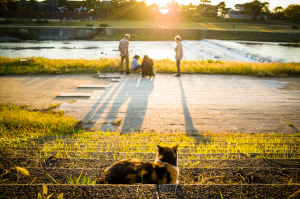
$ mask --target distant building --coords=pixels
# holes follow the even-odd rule
[[[102,3],[109,7],[111,7],[111,0],[102,0]]]
[[[36,1],[35,5],[33,6],[30,1],[24,0],[20,0],[18,3],[19,8],[24,7],[29,7],[34,11],[43,12],[47,11],[45,12],[56,12],[57,10],[57,4],[56,0],[50,0],[40,1]]]
[[[217,17],[218,15],[218,7],[214,5],[207,5],[199,7],[198,12],[197,16],[198,14],[198,16],[209,17]]]
[[[254,16],[247,14],[249,13],[243,12],[244,7],[243,9],[243,5],[245,4],[237,4],[233,7],[236,9],[232,9],[226,8],[227,14],[223,15],[224,18],[230,18],[247,19],[253,19],[254,17]],[[258,15],[258,19],[268,19],[268,15],[264,14],[263,14],[259,16]]]

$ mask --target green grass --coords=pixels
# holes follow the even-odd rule
[[[118,72],[120,59],[107,59],[107,58],[95,60],[75,59],[59,59],[35,58],[35,62],[25,63],[20,63],[19,59],[13,59],[4,57],[0,57],[0,75],[35,74],[70,74],[93,73],[97,73],[98,70],[102,73],[109,72]],[[237,62],[225,62],[209,60],[206,61],[200,60],[198,61],[182,61],[181,66],[181,72],[187,74],[222,74],[247,75],[265,77],[279,77],[300,76],[300,63],[259,63]],[[155,69],[157,73],[175,73],[177,69],[176,68],[175,62],[167,59],[163,59],[161,60],[155,60],[154,70]]]
[[[77,122],[75,119],[65,117],[62,111],[56,112],[52,111],[53,107],[50,107],[49,109],[41,111],[37,110],[28,110],[26,106],[20,106],[0,104],[0,143],[3,142],[7,143],[14,142],[18,142],[18,141],[37,137],[42,136],[58,134],[67,134],[73,132],[73,128]]]
[[[179,143],[179,153],[189,153],[185,158],[191,161],[188,166],[195,166],[198,164],[195,160],[200,158],[193,154],[203,154],[207,155],[204,159],[212,159],[209,154],[214,153],[222,153],[219,158],[224,159],[233,159],[240,158],[250,153],[270,153],[299,154],[298,144],[300,141],[300,133],[290,134],[269,133],[255,134],[225,133],[215,133],[211,132],[190,134],[180,133],[146,132],[134,132],[129,134],[109,132],[90,132],[82,130],[74,131],[75,120],[64,116],[62,112],[53,112],[52,108],[51,110],[35,111],[27,110],[26,106],[17,106],[0,104],[0,144],[2,151],[13,150],[18,153],[15,147],[21,148],[21,155],[31,151],[30,147],[36,147],[35,157],[41,158],[46,157],[53,152],[57,152],[56,158],[72,157],[74,150],[78,152],[77,158],[95,158],[95,156],[89,154],[89,152],[116,152],[115,159],[119,159],[119,152],[125,152],[127,157],[135,157],[139,152],[142,160],[145,153],[155,153],[157,150],[157,144],[164,146],[172,146]],[[243,154],[239,157],[228,155],[228,154]],[[266,158],[263,154],[257,158]],[[72,147],[69,143],[73,143]],[[284,158],[281,154],[280,158]]]

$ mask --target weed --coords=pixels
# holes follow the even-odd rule
[[[290,122],[289,123],[288,125],[290,126],[294,126],[294,124]]]
[[[53,194],[53,193],[48,195],[48,189],[47,185],[43,185],[43,189],[42,191],[38,193],[38,199],[50,199]],[[63,193],[61,193],[56,197],[59,199],[63,199]]]
[[[221,199],[223,199],[223,197],[220,189],[220,193]]]
[[[27,169],[21,167],[17,167],[15,168],[17,172],[17,185],[19,182],[20,175],[30,176],[29,175],[29,173]]]
[[[114,125],[120,125],[122,120],[120,119],[118,120],[117,120],[114,122],[111,123]]]
[[[75,99],[69,102],[70,103],[75,103],[77,101],[76,97]]]
[[[93,180],[91,180],[90,176],[87,174],[85,174],[83,179],[81,183],[80,181],[82,174],[83,170],[78,178],[73,180],[72,176],[70,176],[69,175],[68,180],[65,184],[78,185],[78,184],[85,185],[95,185],[97,180],[96,178]]]
[[[87,123],[86,121],[86,124],[91,124],[95,123],[94,121],[93,123],[91,119],[89,119]]]

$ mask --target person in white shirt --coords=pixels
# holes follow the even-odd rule
[[[177,44],[176,48],[174,50],[176,53],[175,57],[178,73],[174,76],[179,77],[180,77],[180,62],[183,58],[183,46],[181,40],[181,38],[178,34],[175,38],[175,40]]]
[[[135,55],[131,64],[131,67],[133,71],[137,71],[140,72],[141,66],[138,62],[138,59],[141,57],[139,55]]]

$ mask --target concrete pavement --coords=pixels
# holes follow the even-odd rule
[[[112,83],[103,91],[95,91],[89,99],[82,99],[78,100],[74,103],[64,103],[58,108],[64,111],[69,115],[81,120],[90,128],[95,130],[124,132],[141,131],[153,131],[164,132],[169,131],[173,132],[177,131],[190,133],[195,132],[249,132],[253,133],[268,132],[279,132],[288,133],[299,132],[300,120],[300,85],[298,79],[286,79],[290,82],[285,82],[281,79],[240,76],[212,75],[184,75],[178,79],[169,74],[159,74],[154,78],[146,79],[134,74],[126,76],[124,75],[119,83]],[[120,119],[122,124],[118,125],[111,124]]]

